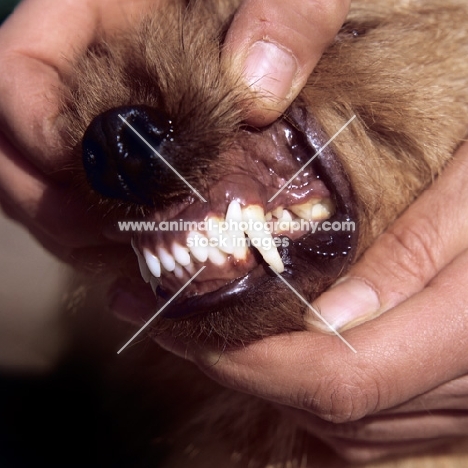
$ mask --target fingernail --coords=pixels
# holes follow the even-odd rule
[[[276,100],[284,100],[290,93],[294,79],[298,68],[296,60],[291,53],[279,46],[271,42],[263,41],[258,41],[251,46],[246,59],[244,75],[247,82],[253,90],[268,95]]]
[[[364,281],[357,278],[344,278],[320,296],[312,305],[321,315],[334,329],[338,331],[354,327],[379,315],[381,307],[379,297],[375,290]],[[310,314],[306,314],[305,321],[315,328],[330,332],[330,328],[316,316],[311,311]]]

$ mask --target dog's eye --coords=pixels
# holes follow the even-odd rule
[[[147,106],[126,106],[112,109],[97,116],[88,127],[82,141],[83,164],[85,169],[88,181],[94,190],[107,197],[144,205],[151,205],[159,190],[163,190],[173,175],[171,171],[153,151],[163,152],[164,143],[172,141],[173,132],[172,123],[163,112]]]

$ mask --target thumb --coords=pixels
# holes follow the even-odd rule
[[[286,2],[282,0],[246,0],[242,4],[235,16],[226,38],[223,58],[229,60],[231,67],[242,71],[244,80],[257,97],[247,122],[253,125],[262,126],[270,123],[282,114],[301,90],[326,47],[330,44],[341,26],[348,12],[350,0],[293,0]]]
[[[462,252],[468,249],[468,216],[462,214],[468,205],[468,144],[464,144],[457,152],[444,172],[434,184],[422,194],[392,226],[378,238],[346,276],[340,280],[314,302],[314,306],[336,331],[347,329],[374,318],[399,304],[420,291],[447,265]],[[307,316],[305,321],[313,327],[328,331],[322,323],[312,316]]]

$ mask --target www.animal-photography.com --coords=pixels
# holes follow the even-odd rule
[[[7,467],[317,468],[362,466],[369,468],[421,468],[464,467],[468,462],[468,333],[468,238],[468,150],[465,142],[468,125],[468,5],[460,0],[97,0],[22,0],[2,3],[0,10],[0,218],[0,323],[0,465]]]

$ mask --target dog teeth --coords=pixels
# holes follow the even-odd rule
[[[200,233],[195,231],[190,231],[187,240],[190,252],[193,256],[198,262],[203,263],[208,259],[208,239],[204,235]]]
[[[284,270],[284,265],[276,247],[272,235],[265,227],[266,221],[263,208],[258,205],[250,205],[242,209],[243,220],[248,223],[252,220],[253,224],[260,222],[265,226],[261,229],[252,229],[248,228],[245,232],[250,239],[252,244],[259,252],[265,261],[267,263],[276,271],[281,274]]]
[[[235,247],[233,253],[234,258],[237,260],[244,260],[247,258],[248,250],[247,241],[246,243],[245,235],[243,231],[239,231],[242,233],[239,236],[235,237]]]
[[[271,212],[274,217],[278,219],[282,219],[283,215],[283,208],[284,207],[280,206],[276,208]]]
[[[220,243],[218,248],[223,252],[227,254],[234,254],[236,243],[235,239],[232,234],[232,233],[227,230],[225,231],[224,231],[220,237]]]
[[[236,260],[243,260],[247,257],[248,249],[245,240],[245,235],[244,231],[240,229],[232,229],[230,232],[234,244],[233,251],[233,255]],[[234,227],[239,226],[243,219],[241,204],[236,200],[232,200],[229,205],[226,214],[226,222]]]
[[[332,214],[334,210],[333,203],[329,200],[325,200],[320,203],[314,206],[312,210],[312,219],[316,221],[328,219]]]
[[[210,241],[210,245],[215,245],[222,251],[228,254],[233,254],[235,245],[234,244],[234,240],[231,232],[227,229],[223,227],[226,223],[225,219],[216,217],[210,217],[207,219],[208,229],[207,234]]]
[[[313,199],[306,203],[289,206],[289,210],[301,218],[308,220],[312,219],[312,211],[315,205],[321,201],[320,199]]]
[[[182,266],[186,266],[190,264],[191,262],[190,254],[188,249],[177,243],[174,243],[172,247],[172,253],[176,262]]]
[[[291,214],[287,209],[283,209],[281,220],[281,221],[291,223],[293,220],[293,218]]]
[[[242,221],[242,209],[240,203],[236,200],[232,200],[234,201],[231,201],[227,209],[225,219],[226,217],[226,221],[232,220],[238,223]]]
[[[166,249],[162,248],[158,248],[157,250],[158,256],[162,265],[166,271],[170,272],[174,271],[176,263],[174,258]]]
[[[145,248],[143,251],[145,263],[146,266],[147,264],[147,269],[154,277],[159,278],[161,275],[161,263],[159,259],[147,249]],[[147,281],[148,283],[151,278],[151,274]]]
[[[285,267],[274,241],[274,237],[269,230],[268,222],[281,223],[281,232],[287,231],[287,227],[293,227],[303,219],[310,221],[324,220],[330,217],[334,210],[334,206],[330,199],[320,199],[316,198],[304,203],[292,205],[286,208],[280,206],[265,214],[263,207],[259,205],[249,205],[244,207],[236,200],[229,202],[224,219],[222,216],[214,216],[204,219],[208,224],[206,235],[196,231],[189,232],[187,239],[187,248],[175,241],[169,249],[165,247],[156,247],[156,255],[147,249],[143,249],[143,254],[132,244],[138,259],[141,275],[146,282],[151,282],[153,289],[158,285],[153,279],[161,277],[162,269],[168,272],[173,272],[175,276],[180,279],[195,274],[196,269],[192,259],[204,264],[208,259],[214,265],[221,266],[225,264],[230,254],[236,260],[243,260],[247,258],[249,246],[256,248],[264,260],[268,264],[278,273],[282,273]]]
[[[307,220],[318,221],[328,219],[331,215],[333,211],[333,203],[328,199],[312,199],[307,202],[308,203],[293,205],[288,208],[295,214],[301,218]]]
[[[224,253],[220,251],[217,247],[209,246],[208,249],[208,257],[210,261],[214,264],[218,266],[220,266],[224,265],[226,261],[226,257]]]
[[[197,271],[192,261],[190,264],[185,266],[185,269],[190,276],[193,276],[196,272]]]
[[[178,279],[182,279],[184,276],[184,269],[181,265],[177,264],[176,263],[174,270],[174,274]]]
[[[147,283],[151,280],[151,275],[150,270],[145,261],[145,259],[139,250],[135,245],[134,241],[132,238],[131,243],[132,247],[137,257],[139,266],[140,273],[144,281]]]
[[[274,226],[274,233],[283,232],[293,231],[295,228],[295,222],[293,219],[291,212],[286,209],[281,209],[281,212],[278,213],[278,215],[281,214],[281,217],[277,219],[276,223],[276,226]]]

